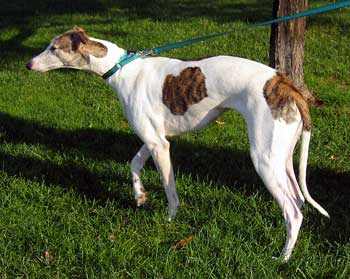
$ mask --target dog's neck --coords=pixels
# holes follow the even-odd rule
[[[113,67],[118,60],[124,55],[125,51],[125,50],[110,42],[93,38],[91,38],[91,39],[101,43],[106,46],[108,50],[106,56],[101,58],[97,58],[93,56],[90,56],[90,62],[89,60],[88,70],[95,73],[100,76],[104,74]]]

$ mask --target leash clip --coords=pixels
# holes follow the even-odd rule
[[[138,52],[140,56],[144,58],[145,57],[149,56],[156,55],[156,54],[153,49],[146,49],[142,50]]]

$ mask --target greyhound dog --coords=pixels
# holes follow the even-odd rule
[[[281,257],[286,262],[290,257],[298,236],[303,217],[300,209],[306,199],[312,205],[322,214],[329,217],[328,213],[310,196],[306,184],[306,173],[308,153],[311,132],[311,120],[308,106],[316,102],[312,94],[298,88],[286,76],[263,64],[242,58],[227,56],[217,56],[197,61],[185,61],[162,57],[141,57],[125,65],[105,80],[115,90],[121,103],[128,122],[144,144],[132,160],[131,167],[134,194],[138,207],[146,202],[147,195],[140,179],[140,172],[147,160],[151,155],[161,175],[168,202],[169,220],[175,217],[179,203],[169,151],[170,145],[167,137],[175,136],[191,130],[202,128],[215,119],[226,109],[235,109],[243,116],[247,125],[251,156],[255,169],[282,210],[287,230],[287,238]],[[43,72],[60,68],[71,68],[89,71],[101,76],[113,68],[127,52],[113,43],[89,37],[81,27],[74,28],[54,38],[46,49],[27,64],[28,69]],[[293,167],[293,154],[295,145],[301,136],[301,151],[298,184]]]

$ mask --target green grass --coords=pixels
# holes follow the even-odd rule
[[[350,19],[349,10],[343,10],[309,19],[306,38],[305,77],[308,85],[326,104],[325,109],[312,111],[314,127],[309,160],[308,178],[311,194],[330,212],[331,220],[327,220],[308,205],[303,209],[305,219],[291,262],[285,265],[271,259],[282,251],[286,234],[280,210],[257,176],[250,161],[245,123],[236,112],[227,112],[220,119],[225,125],[214,124],[200,132],[188,134],[172,140],[172,154],[181,206],[176,220],[170,223],[166,219],[166,198],[153,164],[149,161],[143,174],[143,181],[150,194],[149,205],[138,210],[133,201],[129,163],[141,144],[128,126],[114,92],[97,77],[83,72],[64,70],[42,74],[27,71],[24,66],[27,61],[45,47],[51,38],[75,25],[83,26],[93,36],[113,41],[126,48],[145,48],[206,33],[236,28],[237,32],[230,36],[167,53],[171,57],[188,58],[224,54],[240,56],[268,63],[269,28],[247,29],[246,23],[270,18],[271,1],[236,0],[206,1],[115,1],[109,0],[67,1],[12,0],[1,4],[0,16],[0,278],[271,278],[350,278],[350,187],[350,77]],[[193,241],[182,249],[175,250],[171,247],[180,240],[193,235]],[[327,1],[311,1],[313,7]]]

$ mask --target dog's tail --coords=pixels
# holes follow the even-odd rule
[[[312,124],[309,109],[309,104],[316,106],[321,105],[321,101],[320,101],[314,97],[311,92],[298,89],[293,85],[291,85],[292,90],[291,95],[301,115],[303,123],[303,129],[301,139],[300,164],[299,162],[299,184],[306,200],[314,207],[323,215],[329,218],[330,217],[327,211],[312,198],[308,190],[306,182],[306,175],[308,155],[311,133]]]
[[[299,90],[294,86],[291,94],[300,113],[303,123],[303,128],[302,135],[300,156],[299,171],[299,184],[306,200],[314,207],[323,215],[329,218],[330,217],[326,210],[313,199],[310,194],[307,187],[306,180],[306,175],[307,165],[309,146],[311,134],[311,127],[312,127],[310,114],[309,109],[309,104],[317,106],[315,99],[311,100],[305,96],[306,92]],[[307,93],[312,97],[311,93]]]
[[[326,210],[313,199],[309,193],[306,182],[306,173],[307,167],[308,153],[311,134],[311,131],[304,128],[303,129],[302,133],[301,148],[300,154],[299,173],[299,184],[301,187],[301,189],[306,200],[314,207],[323,215],[329,218],[331,218],[330,217]]]

